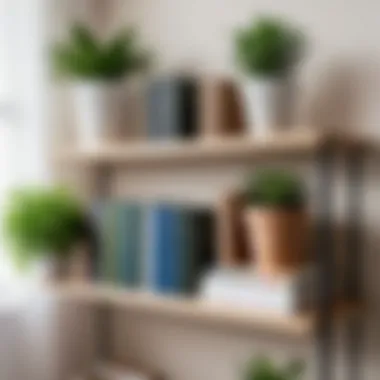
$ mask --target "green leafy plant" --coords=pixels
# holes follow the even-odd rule
[[[268,207],[277,207],[293,209],[303,207],[305,199],[303,186],[297,177],[288,172],[272,169],[268,169],[260,172],[256,175],[251,176],[246,187],[246,197],[249,204]]]
[[[287,75],[300,61],[303,56],[305,44],[305,40],[304,36],[301,32],[284,21],[280,19],[272,17],[261,17],[254,20],[245,28],[238,30],[235,39],[235,50],[236,58],[242,70],[249,75],[268,77]]]
[[[21,266],[27,265],[31,262],[48,257],[62,257],[68,254],[73,245],[85,236],[85,221],[84,212],[79,202],[65,190],[58,188],[25,188],[15,191],[11,196],[4,217],[4,233],[9,244],[16,263]]]
[[[304,365],[302,361],[295,360],[284,366],[283,367],[277,366],[270,360],[264,357],[260,357],[251,360],[248,365],[245,372],[243,380],[296,380],[300,379],[304,371]]]
[[[103,41],[99,38],[88,28],[81,24],[76,24],[71,29],[68,41],[54,44],[52,51],[52,62],[55,70],[58,75],[75,78],[82,78],[92,80],[109,80],[118,79],[147,67],[150,61],[148,52],[141,48],[138,43],[137,37],[133,30],[126,30],[118,34],[106,41]]]

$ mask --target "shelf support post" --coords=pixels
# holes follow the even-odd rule
[[[359,149],[351,153],[347,158],[347,209],[348,213],[347,218],[346,255],[347,253],[344,280],[344,284],[345,298],[350,302],[356,303],[360,304],[363,300],[363,250],[361,224],[363,220],[362,206],[363,202],[364,156],[362,151]],[[345,345],[347,357],[347,380],[360,380],[361,376],[360,365],[361,349],[363,345],[363,328],[362,313],[354,313],[350,317],[346,326],[346,343]]]
[[[112,324],[113,311],[110,305],[102,303],[102,304],[96,306],[96,319],[95,323],[96,335],[95,337],[96,341],[96,360],[101,361],[111,359],[112,344],[113,322]],[[103,202],[111,196],[112,168],[108,165],[102,165],[95,168],[94,188],[94,202]],[[100,246],[97,241],[93,248],[98,258],[101,253],[100,251]],[[97,277],[101,276],[97,267],[95,270]]]
[[[318,187],[317,188],[317,217],[315,253],[318,269],[318,289],[317,337],[317,378],[320,380],[333,380],[334,363],[333,330],[332,318],[334,299],[334,274],[335,268],[334,243],[331,219],[333,177],[334,153],[331,146],[326,146],[318,153],[316,166]]]

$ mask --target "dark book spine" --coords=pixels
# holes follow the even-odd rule
[[[196,136],[198,132],[197,123],[198,119],[197,94],[197,88],[195,80],[188,78],[183,80],[178,96],[179,97],[178,104],[179,111],[180,115],[179,130],[179,135],[184,138],[190,138]]]
[[[152,247],[152,256],[154,260],[154,287],[156,291],[165,293],[170,291],[170,254],[169,250],[170,236],[170,212],[166,207],[160,206],[156,206],[153,212],[153,224],[154,244]]]
[[[193,272],[191,280],[191,290],[192,292],[196,291],[199,285],[199,281],[201,277],[208,269],[214,265],[215,261],[215,218],[211,210],[194,210],[192,218],[193,222],[193,237],[194,241],[193,243],[194,255]]]

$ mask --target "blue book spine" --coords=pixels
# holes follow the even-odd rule
[[[160,263],[159,284],[159,290],[165,293],[171,293],[173,284],[172,271],[172,259],[173,251],[172,253],[171,235],[172,217],[171,210],[167,207],[163,207],[161,210],[161,214],[159,230],[160,238],[159,236],[158,253]]]
[[[155,228],[156,208],[150,204],[147,204],[142,207],[142,256],[141,260],[142,272],[142,286],[147,290],[155,290],[156,266],[156,258],[155,254],[156,238],[157,233]]]
[[[154,287],[156,291],[163,293],[173,293],[175,290],[175,265],[174,258],[176,246],[175,245],[174,233],[176,217],[175,216],[175,211],[169,206],[160,205],[153,208],[153,237],[154,243],[151,248],[154,262]]]
[[[153,264],[152,265],[150,273],[148,273],[150,285],[154,291],[161,291],[161,279],[164,275],[163,271],[163,267],[160,256],[163,249],[163,236],[162,232],[163,218],[163,211],[161,207],[157,205],[153,205],[149,211],[149,227],[151,234],[151,236],[148,254],[147,263],[149,262]]]

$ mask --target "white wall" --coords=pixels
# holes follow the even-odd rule
[[[289,18],[303,27],[310,39],[308,56],[300,76],[301,93],[300,102],[300,122],[317,127],[332,127],[344,130],[350,129],[380,137],[380,52],[378,15],[380,11],[380,3],[372,0],[286,0],[278,1],[256,0],[131,0],[109,2],[109,29],[114,29],[122,25],[133,25],[140,29],[143,41],[151,45],[158,53],[159,70],[183,69],[201,73],[221,73],[236,75],[232,49],[232,31],[257,13],[272,12]],[[251,353],[264,350],[281,357],[291,356],[296,353],[312,358],[312,345],[269,336],[254,335],[244,336],[235,336],[225,332],[211,331],[170,321],[158,320],[121,313],[118,327],[124,334],[117,333],[119,350],[166,370],[173,380],[184,380],[217,378],[221,380],[236,380],[242,363]],[[210,200],[226,187],[237,183],[247,168],[232,167],[221,170],[214,168],[184,171],[180,173],[161,171],[139,173],[131,171],[120,175],[119,187],[114,190],[120,194],[152,192],[179,196],[185,187],[193,197]],[[368,273],[367,280],[373,305],[379,305],[376,281],[379,261],[376,254],[378,245],[377,230],[380,220],[380,210],[377,193],[379,175],[376,164],[372,159],[367,167],[365,205],[366,249]],[[378,378],[380,368],[376,363],[380,348],[376,328],[367,336],[366,371],[370,379]],[[344,201],[340,192],[336,204],[338,209]],[[345,366],[339,353],[338,372]],[[377,320],[376,314],[372,314],[372,322]]]
[[[105,9],[104,2],[90,1],[99,12],[93,12],[103,27],[110,23],[109,30],[124,25],[133,25],[139,28],[143,39],[158,52],[159,70],[184,69],[202,73],[218,73],[235,74],[232,52],[231,32],[258,12],[271,12],[288,17],[301,25],[310,37],[309,54],[301,73],[300,122],[318,127],[330,127],[355,130],[380,137],[380,109],[377,104],[380,97],[380,27],[379,19],[380,3],[372,0],[284,0],[280,1],[252,0],[109,0]],[[208,330],[174,321],[151,318],[121,312],[116,315],[118,321],[115,332],[117,349],[120,355],[126,354],[163,369],[172,380],[185,380],[217,378],[221,380],[236,380],[243,361],[253,352],[262,351],[285,357],[299,354],[312,359],[312,344],[263,334],[233,335],[226,331]],[[183,196],[183,188],[188,189],[188,193],[200,200],[210,202],[226,187],[237,183],[248,167],[232,166],[223,170],[216,168],[188,169],[184,171],[127,172],[118,174],[114,192],[119,194],[154,193],[158,195]],[[379,263],[377,255],[380,206],[378,199],[379,175],[376,163],[372,158],[366,170],[365,223],[366,230],[367,282],[373,306],[379,309],[377,270]],[[377,379],[380,368],[377,363],[380,347],[376,324],[379,314],[372,310],[368,323],[371,333],[367,336],[366,369],[369,379]],[[67,1],[67,9],[75,16],[74,1]],[[344,201],[340,192],[336,203],[338,209]],[[340,359],[338,369],[345,365]]]
[[[315,119],[323,124],[346,127],[350,125],[355,126],[376,132],[379,124],[380,114],[377,105],[377,98],[380,94],[380,47],[377,36],[380,29],[377,16],[380,6],[378,2],[371,0],[353,0],[349,1],[333,0],[288,0],[278,1],[256,0],[129,0],[128,2],[112,1],[114,15],[117,20],[114,25],[134,25],[141,29],[144,40],[151,44],[158,53],[158,61],[161,67],[182,68],[204,72],[234,72],[232,36],[234,29],[258,13],[271,12],[288,18],[299,24],[306,32],[310,41],[308,56],[302,75],[305,96],[301,98],[303,104],[304,118],[308,120]]]

